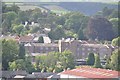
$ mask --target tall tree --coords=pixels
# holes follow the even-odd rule
[[[108,59],[106,64],[105,67],[111,69],[115,70],[120,71],[120,50],[119,49],[115,49],[117,50],[113,51],[111,57]]]
[[[39,43],[44,43],[44,41],[43,36],[40,36],[38,40]]]
[[[118,38],[114,38],[112,41],[112,45],[115,46],[120,46],[120,37],[116,37]]]
[[[8,40],[4,39],[3,41],[2,39],[2,69],[4,70],[8,70],[9,65],[8,64],[8,63],[17,59],[18,57],[19,47],[16,41],[12,40],[13,39]]]
[[[25,48],[23,43],[22,43],[20,44],[19,45],[19,58],[21,59],[25,59]]]
[[[99,18],[93,17],[95,18],[92,18],[89,20],[88,25],[86,29],[87,29],[86,32],[86,37],[89,39],[93,39],[93,40],[97,38],[97,39],[102,40],[111,40],[115,37],[114,34],[112,27],[112,25],[107,19],[103,18]]]
[[[94,67],[97,68],[102,68],[102,67],[99,56],[100,55],[96,54],[95,59]]]
[[[94,65],[95,59],[94,53],[90,53],[88,54],[87,65]]]
[[[118,26],[118,22],[119,24],[118,20],[119,22],[118,18],[111,18],[110,21],[112,23],[113,27],[112,28],[116,37],[120,36],[119,33],[119,28],[120,26]]]

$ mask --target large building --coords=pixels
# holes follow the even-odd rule
[[[103,59],[105,55],[106,56],[110,56],[113,50],[114,50],[118,47],[113,46],[109,44],[100,44],[94,41],[84,41],[71,39],[67,39],[65,40],[59,40],[58,43],[29,43],[25,44],[25,47],[28,52],[33,56],[41,55],[42,54],[46,54],[50,52],[63,52],[65,50],[70,50],[73,54],[75,57],[75,59],[84,59],[88,57],[88,53],[92,53],[99,54],[100,58]]]
[[[84,41],[71,39],[66,39],[68,40],[59,40],[59,44],[58,42],[59,46],[59,51],[62,52],[65,50],[70,50],[74,55],[76,59],[83,59],[87,58],[89,52],[90,53],[94,53],[99,54],[99,55],[101,59],[104,58],[105,55],[110,56],[113,50],[114,50],[118,47],[115,47],[109,44],[100,44],[94,41],[95,42],[90,41],[92,42],[88,41]]]
[[[65,80],[63,79],[72,80],[115,80],[113,79],[118,80],[119,76],[120,77],[119,73],[120,75],[120,72],[112,70],[109,70],[97,68],[87,67],[88,66],[85,67],[84,65],[83,67],[75,69],[69,70],[62,72],[59,74],[61,79],[62,80],[62,79]]]

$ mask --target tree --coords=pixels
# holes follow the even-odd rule
[[[10,70],[14,71],[12,70],[25,70],[26,66],[25,68],[25,61],[22,59],[18,59],[14,61],[9,63],[10,69]]]
[[[17,13],[21,10],[20,9],[17,5],[13,4],[10,8],[12,12],[13,10],[16,14]]]
[[[74,57],[70,51],[65,51],[61,53],[59,52],[51,52],[46,55],[38,56],[36,58],[36,62],[35,67],[36,71],[47,72],[61,72],[63,70],[68,68],[73,69],[75,66],[74,61]]]
[[[21,59],[25,59],[25,48],[23,43],[22,43],[20,44],[19,45],[19,58]]]
[[[13,27],[13,31],[14,31],[19,35],[23,33],[24,31],[24,25],[20,24],[21,25],[16,25]]]
[[[89,53],[88,55],[87,64],[90,65],[94,65],[95,59],[94,53]]]
[[[120,44],[120,37],[116,37],[118,38],[114,38],[112,41],[112,45],[115,46],[119,46]]]
[[[55,29],[50,31],[48,34],[49,37],[54,40],[57,40],[62,38],[66,36],[65,35],[64,30],[62,25],[58,25]]]
[[[111,56],[108,60],[105,67],[111,69],[115,70],[120,71],[120,50],[119,49],[115,49],[117,50],[113,51]]]
[[[60,57],[60,61],[62,66],[63,66],[63,69],[67,69],[68,68],[73,69],[75,66],[74,62],[74,58],[73,54],[69,51],[64,50],[66,51],[62,52],[62,57]]]
[[[102,67],[99,56],[97,53],[95,57],[95,62],[93,67],[98,68],[102,68]]]
[[[116,49],[117,50],[113,51],[111,58],[111,64],[110,62],[111,68],[111,69],[115,70],[120,71],[120,50]]]
[[[95,40],[96,38],[100,40],[112,40],[115,36],[113,31],[111,21],[110,23],[107,19],[103,18],[99,18],[93,17],[95,18],[91,18],[88,23],[88,25],[86,29],[86,36],[88,39],[92,39]]]
[[[78,32],[79,28],[80,28],[82,23],[85,16],[82,14],[78,12],[74,13],[73,13],[68,17],[70,18],[66,19],[65,24],[65,28],[68,30],[73,30],[76,34]]]
[[[17,18],[17,14],[14,12],[8,12],[3,15],[5,15],[4,19],[4,23],[3,27],[6,27],[7,30],[5,31],[11,31],[11,29],[12,21],[13,21]]]
[[[8,66],[9,67],[8,63],[17,59],[18,57],[19,47],[16,41],[11,39],[7,40],[6,39],[2,40],[2,66],[3,70],[8,70]]]
[[[38,22],[36,21],[43,16],[41,10],[42,9],[36,8],[32,11],[30,19],[30,21]]]
[[[12,71],[20,70],[24,70],[28,72],[28,73],[32,73],[32,72],[34,69],[32,64],[31,61],[30,57],[28,56],[29,57],[25,57],[25,59],[18,59],[11,62],[9,62],[9,69]]]
[[[44,43],[44,41],[43,36],[40,36],[38,40],[39,43]]]
[[[112,13],[113,11],[113,9],[109,9],[108,7],[104,7],[102,11],[103,16],[108,18]]]
[[[25,23],[26,20],[27,22],[29,18],[27,12],[25,11],[19,11],[18,15],[18,19],[19,18],[21,23]]]
[[[112,28],[116,37],[120,36],[119,35],[119,33],[118,28],[119,30],[118,21],[119,21],[118,18],[111,18],[110,21],[112,23],[113,27]]]

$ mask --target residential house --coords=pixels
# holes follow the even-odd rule
[[[50,52],[59,52],[59,49],[58,44],[53,43],[47,44],[49,43],[27,43],[29,44],[25,44],[25,48],[27,52],[28,50],[28,54],[29,52],[30,54],[33,58],[33,63],[34,61],[35,56],[46,54],[48,54]]]
[[[109,44],[99,44],[96,42],[92,43],[94,42],[86,41],[84,41],[71,39],[67,39],[65,40],[59,40],[58,45],[59,43],[59,51],[62,52],[65,50],[70,50],[72,52],[76,59],[84,59],[88,57],[88,53],[94,53],[100,55],[100,58],[103,59],[106,54],[108,57],[111,55],[112,51],[113,51],[118,48]]]

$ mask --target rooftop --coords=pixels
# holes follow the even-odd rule
[[[80,68],[79,68],[71,70],[66,71],[61,73],[62,74],[71,75],[80,77],[89,78],[118,78],[120,75],[117,74],[120,74],[120,72],[116,71],[103,69],[97,68],[86,67],[82,67]],[[92,75],[92,76],[91,77],[91,75]]]
[[[50,47],[58,47],[58,44],[52,43],[32,43],[32,45],[37,46]]]

